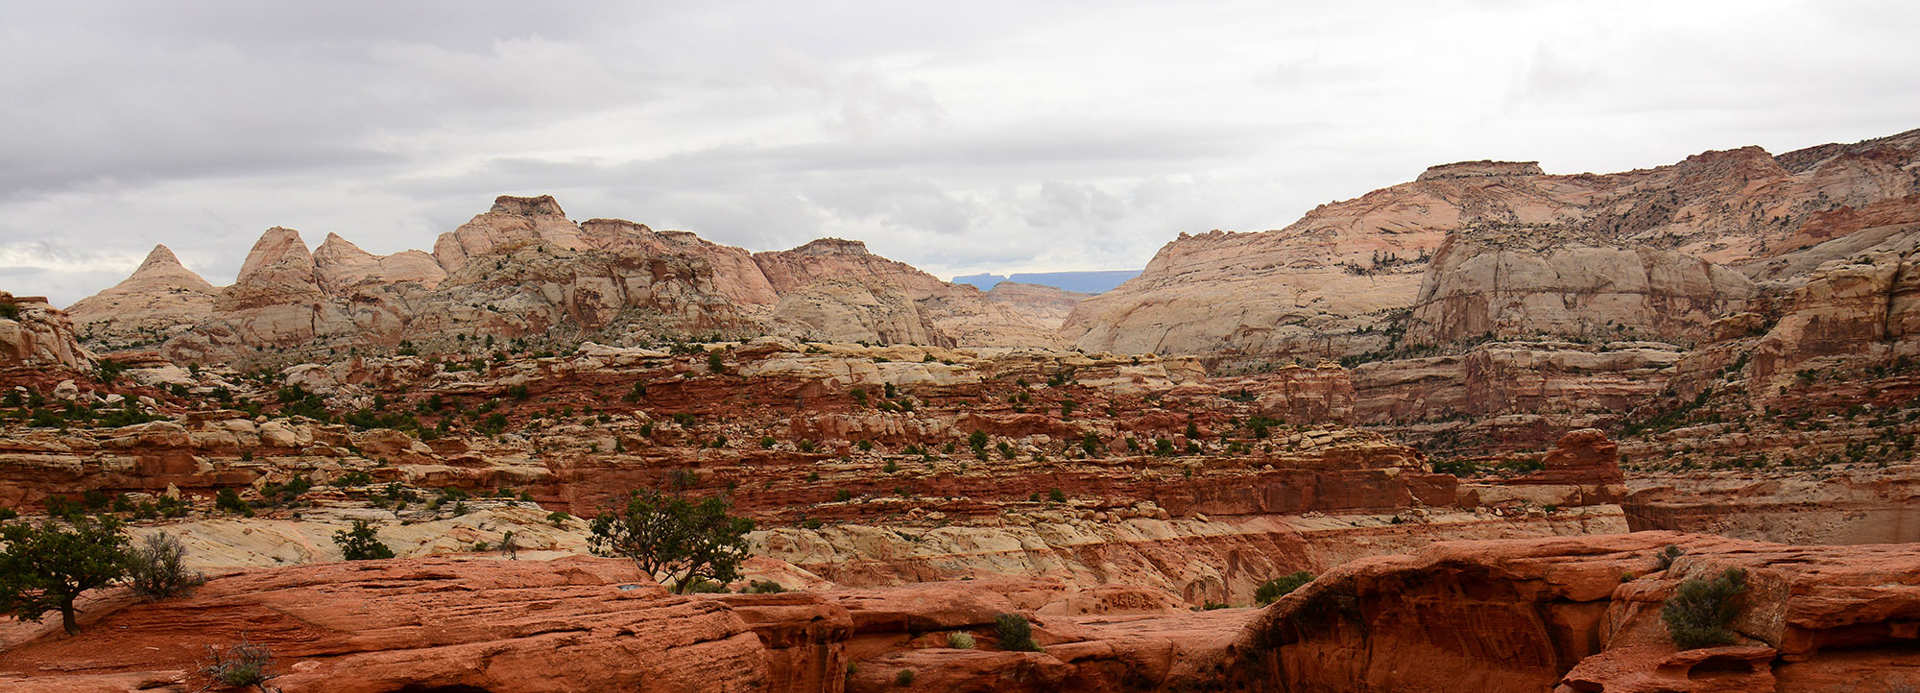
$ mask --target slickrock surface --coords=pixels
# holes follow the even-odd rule
[[[245,641],[271,649],[279,676],[270,684],[286,691],[384,692],[399,690],[586,691],[598,690],[762,691],[772,675],[764,646],[746,622],[718,602],[670,595],[649,582],[634,582],[631,564],[616,560],[571,558],[550,562],[434,559],[337,563],[215,577],[186,597],[91,611],[83,620],[87,631],[77,637],[44,636],[25,642],[10,642],[0,664],[0,691],[202,690],[208,646],[225,648]]]
[[[1623,535],[1437,544],[1410,555],[1358,560],[1331,572],[1277,602],[1245,631],[1230,661],[1235,681],[1247,690],[1368,690],[1597,691],[1843,690],[1887,690],[1920,683],[1920,652],[1915,651],[1914,619],[1920,615],[1920,555],[1907,546],[1797,547],[1664,532]],[[1737,646],[1676,652],[1658,618],[1659,606],[1684,578],[1717,575],[1728,567],[1745,570],[1749,589],[1733,626]],[[1668,570],[1659,570],[1654,554],[1670,543],[1686,551]]]

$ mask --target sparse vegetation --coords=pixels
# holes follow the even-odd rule
[[[1268,605],[1289,593],[1313,580],[1314,575],[1305,571],[1300,571],[1264,582],[1256,588],[1255,599],[1260,605]]]
[[[1729,644],[1735,641],[1735,634],[1728,628],[1743,607],[1741,596],[1747,591],[1746,572],[1736,568],[1729,568],[1714,578],[1695,577],[1682,582],[1661,608],[1661,617],[1672,640],[1682,650]]]
[[[995,623],[996,637],[1001,649],[1012,651],[1025,651],[1034,652],[1041,651],[1040,647],[1033,642],[1030,624],[1026,618],[1018,614],[1004,613],[997,615]]]
[[[1656,555],[1656,572],[1668,570],[1678,558],[1684,554],[1684,551],[1676,545],[1667,545],[1663,550]]]
[[[209,661],[202,667],[202,672],[217,685],[228,688],[251,686],[265,688],[264,683],[278,676],[271,671],[273,657],[270,650],[264,646],[251,644],[243,641],[224,650],[208,646]]]
[[[377,538],[377,529],[367,520],[354,520],[351,530],[338,530],[333,535],[333,541],[340,548],[344,559],[349,561],[364,560],[389,559],[395,557],[394,552]]]
[[[186,551],[184,544],[175,536],[163,532],[146,535],[141,543],[130,551],[128,566],[128,583],[135,593],[149,600],[163,599],[183,594],[204,582],[205,576],[184,566]]]

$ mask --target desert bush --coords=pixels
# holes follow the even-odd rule
[[[748,593],[762,594],[781,593],[786,590],[780,583],[768,580],[754,580],[750,582]]]
[[[1682,582],[1661,608],[1661,616],[1674,643],[1681,649],[1692,649],[1733,643],[1735,634],[1728,627],[1738,615],[1742,606],[1740,596],[1747,591],[1745,571],[1730,567],[1714,578],[1695,577]]]
[[[160,599],[180,595],[205,581],[205,576],[184,566],[185,547],[177,537],[163,533],[146,535],[140,545],[131,550],[128,565],[128,582],[134,592],[148,599]]]
[[[209,660],[202,670],[213,682],[223,687],[234,688],[245,686],[261,686],[278,675],[271,673],[272,657],[271,651],[264,646],[252,644],[244,641],[224,650],[208,646]]]
[[[1684,554],[1684,551],[1676,545],[1667,545],[1660,553],[1656,554],[1656,566],[1655,571],[1664,571],[1670,568],[1677,558]]]
[[[241,499],[236,490],[232,488],[224,488],[217,493],[215,505],[217,510],[248,516],[253,514],[252,508],[245,500]]]
[[[1269,604],[1313,580],[1313,575],[1305,571],[1300,571],[1267,581],[1258,586],[1255,595],[1256,601],[1263,606]]]
[[[910,669],[902,669],[895,675],[894,684],[899,687],[906,687],[911,685],[915,678],[915,672]]]
[[[973,649],[976,645],[975,639],[970,633],[957,631],[951,632],[947,635],[947,643],[950,648],[959,649]]]
[[[1005,613],[997,615],[995,625],[997,639],[1002,650],[1038,652],[1042,649],[1033,642],[1030,624],[1026,618],[1017,614]]]
[[[378,539],[376,529],[366,520],[355,520],[351,530],[336,531],[333,535],[333,540],[341,550],[344,559],[349,561],[360,560],[391,559],[395,556],[394,552]]]

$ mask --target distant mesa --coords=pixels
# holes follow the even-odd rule
[[[1034,273],[1017,273],[1009,275],[998,275],[987,273],[954,277],[953,282],[957,284],[970,284],[985,291],[1003,282],[1011,282],[1041,285],[1079,293],[1096,294],[1111,290],[1139,274],[1141,270],[1108,270]]]

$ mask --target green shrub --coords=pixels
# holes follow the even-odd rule
[[[913,683],[915,676],[915,672],[910,669],[902,669],[895,675],[894,684],[899,687],[905,687],[909,686]]]
[[[1300,571],[1267,581],[1258,586],[1255,595],[1256,601],[1262,605],[1270,604],[1278,599],[1313,580],[1313,575],[1305,571]]]
[[[782,585],[777,582],[766,580],[751,580],[748,590],[749,593],[762,594],[782,593],[786,590]]]
[[[232,488],[224,488],[217,493],[215,504],[217,510],[248,516],[253,514],[251,506],[244,500],[240,498],[236,490]]]
[[[1697,577],[1682,582],[1661,608],[1661,616],[1674,643],[1681,649],[1692,649],[1733,643],[1734,635],[1728,627],[1741,611],[1740,595],[1747,591],[1745,571],[1735,568],[1729,568],[1713,579]]]
[[[395,556],[392,550],[378,539],[376,529],[366,520],[355,520],[351,530],[341,530],[334,533],[333,540],[341,550],[344,559],[349,561],[362,560],[389,559]]]
[[[1002,650],[1038,652],[1042,649],[1033,642],[1030,624],[1026,618],[1017,614],[1003,613],[996,617],[995,628],[998,642]]]
[[[957,649],[973,649],[976,645],[975,639],[970,633],[957,631],[951,632],[947,635],[947,643],[950,648]]]

